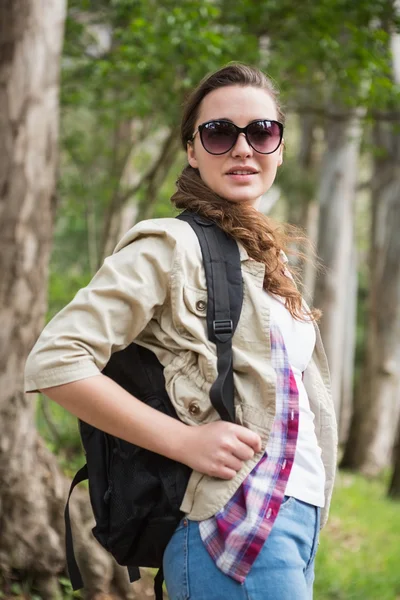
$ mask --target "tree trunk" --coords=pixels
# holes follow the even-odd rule
[[[400,141],[397,124],[380,122],[375,127],[374,143],[381,153],[374,160],[374,177],[370,263],[370,285],[368,307],[368,322],[366,354],[357,395],[350,433],[341,466],[345,468],[357,469],[369,475],[377,475],[389,464],[399,409],[398,386],[400,371],[400,230]]]
[[[159,191],[168,174],[171,167],[176,157],[180,144],[179,134],[177,128],[172,128],[162,147],[159,155],[151,170],[146,178],[144,182],[144,190],[143,197],[138,205],[137,221],[152,218],[157,200]]]
[[[298,159],[298,164],[308,183],[305,187],[300,203],[302,207],[298,222],[292,221],[306,231],[307,235],[314,247],[317,244],[318,232],[319,206],[315,197],[316,188],[315,181],[315,174],[320,161],[319,147],[316,138],[316,119],[314,115],[304,115],[300,120],[300,145]],[[313,304],[316,271],[315,258],[310,248],[305,248],[306,260],[300,263],[302,282],[303,286],[302,293],[308,303]]]
[[[99,265],[103,262],[104,258],[112,253],[120,237],[121,230],[125,232],[128,228],[124,223],[125,214],[124,210],[128,202],[137,192],[142,191],[142,199],[137,203],[135,217],[136,221],[151,218],[153,215],[158,196],[158,192],[164,181],[174,161],[180,145],[177,127],[168,132],[167,136],[162,142],[158,155],[156,150],[160,145],[160,140],[156,139],[153,144],[156,157],[149,171],[144,175],[131,187],[124,186],[123,180],[129,167],[127,156],[113,197],[110,202],[104,224],[102,250],[99,259]]]
[[[316,224],[318,220],[318,208],[315,197],[315,175],[320,158],[318,144],[316,140],[316,121],[315,116],[305,114],[299,121],[299,149],[296,157],[290,161],[283,174],[282,186],[288,199],[286,221],[305,231],[312,244],[316,244],[317,233]],[[315,277],[315,270],[314,257],[309,247],[300,248],[306,255],[305,263],[301,258],[291,259],[292,264],[298,269],[303,285],[302,293],[307,301],[312,303],[313,290]]]
[[[400,498],[400,418],[399,418],[397,430],[396,443],[392,454],[393,471],[392,476],[388,491],[388,495],[396,498]],[[391,32],[391,49],[393,60],[392,59],[393,73],[393,78],[396,83],[400,85],[400,33],[396,32]],[[395,0],[395,9],[398,16],[400,13],[400,0]],[[400,395],[400,384],[398,380],[398,398]],[[397,363],[398,365],[400,362],[400,356],[398,356]],[[396,407],[400,410],[400,406]]]
[[[316,278],[316,273],[315,256],[312,250],[306,249],[306,256],[307,259],[303,267],[302,281],[303,285],[303,289],[302,291],[305,298],[310,305],[314,305],[314,294]],[[312,200],[308,205],[306,228],[307,235],[314,247],[317,245],[319,216],[319,206],[316,201]]]
[[[300,133],[299,150],[296,159],[296,167],[297,165],[300,173],[296,173],[296,193],[289,196],[288,204],[287,221],[303,229],[306,228],[308,216],[308,205],[312,198],[310,191],[311,186],[309,184],[310,172],[315,170],[316,155],[314,151],[315,147],[315,117],[312,115],[305,115],[299,122]],[[291,181],[291,190],[293,193],[293,182]],[[302,177],[304,181],[298,179]]]
[[[393,450],[393,461],[392,459],[393,467],[393,471],[388,491],[388,496],[393,498],[400,499],[400,418],[398,423],[396,439],[396,443]],[[400,384],[398,388],[400,392]]]
[[[393,464],[393,471],[391,479],[388,490],[388,496],[393,498],[400,499],[400,418],[398,423],[396,439],[396,443],[393,450],[392,462]],[[400,391],[400,385],[398,385],[399,393]]]
[[[357,325],[357,298],[358,292],[357,261],[357,250],[354,238],[351,253],[349,257],[349,264],[348,283],[346,287],[348,291],[348,302],[346,308],[346,313],[344,337],[343,358],[341,385],[341,402],[339,420],[339,443],[344,444],[348,438],[353,407],[354,387],[354,373]]]
[[[314,299],[314,305],[322,310],[321,332],[329,361],[332,380],[332,393],[337,416],[340,416],[343,363],[343,354],[345,343],[346,314],[352,304],[349,300],[349,259],[353,245],[353,218],[358,156],[361,134],[360,115],[354,114],[353,116],[334,123],[327,123],[326,141],[327,145],[322,165],[318,197],[320,206],[318,245],[318,255],[327,269],[317,276]]]
[[[57,576],[65,570],[63,512],[68,483],[60,472],[55,458],[46,448],[36,433],[32,397],[23,395],[24,360],[43,326],[46,306],[48,266],[53,230],[57,163],[59,68],[66,5],[64,0],[38,2],[34,0],[13,0],[0,3],[0,330],[0,590],[7,598],[11,579],[30,581],[44,600],[56,600],[60,595]],[[77,553],[87,559],[82,561],[82,570],[87,586],[87,597],[93,599],[101,593],[119,589],[120,597],[134,598],[124,570],[116,566],[88,533],[91,519],[87,509],[87,501],[78,493],[71,509],[77,535]]]
[[[101,265],[105,257],[111,254],[116,244],[116,232],[119,228],[121,211],[125,200],[122,200],[122,182],[125,172],[128,167],[133,148],[132,131],[132,124],[130,120],[124,120],[116,123],[115,125],[113,149],[113,157],[109,175],[110,179],[113,183],[113,192],[106,208],[104,218],[100,252],[98,258],[97,268]]]
[[[42,13],[35,0],[25,0],[15,3],[3,3],[1,16],[0,63],[0,139],[2,160],[0,166],[1,213],[0,230],[0,346],[2,350],[0,361],[0,501],[1,509],[0,564],[2,573],[8,575],[13,570],[30,572],[37,578],[62,570],[64,558],[60,536],[60,510],[54,510],[65,492],[63,480],[56,468],[54,459],[44,448],[36,434],[32,400],[23,394],[23,376],[25,359],[43,324],[46,304],[48,263],[52,238],[55,197],[57,143],[58,135],[58,76],[65,6],[63,1],[55,2]]]

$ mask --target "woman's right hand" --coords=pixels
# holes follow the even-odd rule
[[[151,407],[134,397],[112,380],[101,374],[73,382],[44,389],[44,393],[83,421],[114,436],[185,464],[197,471],[220,479],[232,479],[241,468],[244,462],[252,458],[255,452],[261,451],[261,439],[258,434],[242,426],[224,421],[218,421],[198,426],[190,426]]]
[[[210,476],[228,480],[233,478],[247,460],[251,459],[262,447],[260,435],[242,426],[224,421],[217,421],[199,426],[188,426],[184,436],[185,440],[182,446],[182,456],[177,459],[195,470]]]

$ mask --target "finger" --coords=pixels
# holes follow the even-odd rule
[[[237,458],[242,461],[246,461],[254,457],[254,449],[248,445],[244,443],[239,440],[237,440],[237,444],[232,452],[233,455]]]
[[[230,455],[225,458],[224,463],[224,467],[227,467],[237,472],[241,469],[243,465],[242,461],[237,458],[234,455]]]
[[[247,428],[240,426],[239,425],[236,434],[238,439],[245,444],[249,446],[256,452],[261,451],[262,445],[261,439],[259,435],[252,431]]]
[[[221,467],[218,471],[216,477],[227,480],[233,479],[236,476],[237,472],[233,469],[231,469],[227,467]]]

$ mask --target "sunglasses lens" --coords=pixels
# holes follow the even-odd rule
[[[212,121],[205,125],[201,132],[201,141],[206,151],[212,154],[223,154],[230,150],[235,144],[237,137],[237,133],[234,125],[228,122],[218,121]]]
[[[281,134],[281,129],[278,123],[273,121],[264,120],[262,121],[255,122],[249,125],[247,132],[249,141],[253,148],[257,151],[265,154],[274,152],[280,145],[282,133]]]

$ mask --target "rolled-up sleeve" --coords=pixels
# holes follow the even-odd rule
[[[169,292],[169,279],[176,253],[175,240],[163,230],[158,228],[155,222],[150,221],[135,227],[121,241],[114,254],[107,258],[88,286],[80,290],[72,301],[50,321],[43,331],[28,357],[25,369],[25,392],[32,392],[97,375],[107,363],[112,353],[128,346],[146,326],[153,317],[158,307],[163,305]]]

